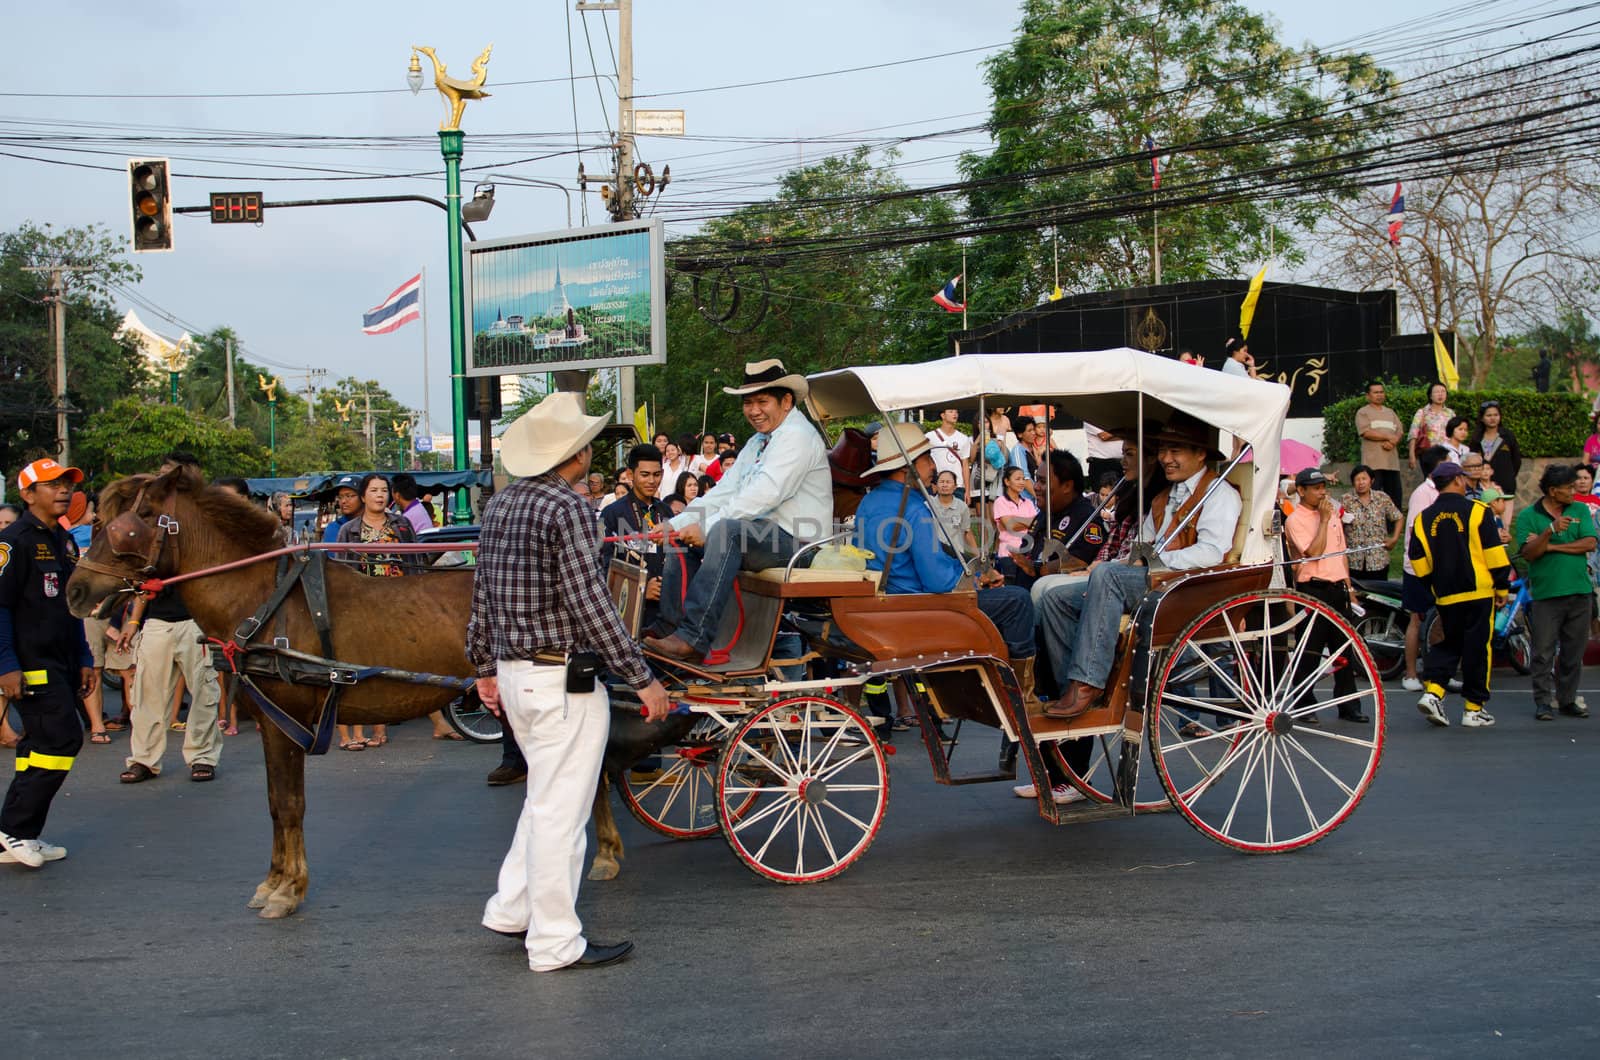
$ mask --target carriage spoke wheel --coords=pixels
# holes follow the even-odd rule
[[[715,834],[721,828],[716,803],[715,765],[729,729],[710,716],[700,719],[679,744],[664,747],[658,752],[660,764],[657,768],[624,770],[617,791],[628,811],[645,827],[670,838],[686,840],[704,838]],[[741,814],[756,797],[752,794],[734,809],[736,816]]]
[[[787,884],[818,882],[837,876],[864,854],[877,835],[888,801],[889,777],[883,748],[862,716],[844,704],[823,697],[803,696],[772,703],[743,722],[729,740],[717,768],[717,805],[724,837],[742,862],[758,875]]]
[[[1204,610],[1185,628],[1164,661],[1149,716],[1150,745],[1158,776],[1172,803],[1194,827],[1217,842],[1250,853],[1278,853],[1307,846],[1337,829],[1366,794],[1380,762],[1384,739],[1385,705],[1381,680],[1361,638],[1349,622],[1322,602],[1294,594],[1260,593],[1234,597]],[[1345,721],[1339,711],[1368,715],[1368,722]]]

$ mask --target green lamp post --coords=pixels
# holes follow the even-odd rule
[[[489,45],[472,64],[473,80],[451,78],[431,47],[414,46],[406,80],[414,94],[420,91],[424,81],[418,53],[427,55],[435,68],[434,84],[446,103],[449,113],[438,134],[446,173],[447,238],[452,386],[452,429],[455,471],[469,470],[466,387],[466,343],[468,335],[461,256],[462,206],[460,188],[460,164],[463,153],[464,135],[459,124],[467,101],[486,97],[483,87],[486,80],[486,70],[493,44]],[[469,490],[456,490],[454,522],[471,522]]]

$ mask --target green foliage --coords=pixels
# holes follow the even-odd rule
[[[1493,399],[1502,403],[1502,424],[1514,433],[1524,458],[1578,456],[1590,432],[1588,403],[1579,395],[1554,393],[1540,394],[1530,389],[1499,389],[1480,391],[1459,390],[1449,394],[1448,407],[1476,422],[1480,402]],[[1354,427],[1354,414],[1366,400],[1364,394],[1336,401],[1324,408],[1324,455],[1328,461],[1355,461],[1359,459],[1359,440]],[[1386,382],[1387,403],[1397,414],[1404,429],[1408,429],[1415,411],[1426,402],[1426,386]],[[1402,455],[1409,452],[1408,444],[1401,445]]]
[[[269,455],[248,430],[229,428],[226,423],[195,415],[179,406],[154,403],[130,396],[91,416],[74,438],[74,458],[97,488],[126,475],[156,471],[166,453],[182,449],[196,454],[208,478],[232,475],[250,477],[266,475]]]
[[[28,460],[57,453],[55,422],[55,346],[49,320],[49,273],[24,271],[29,267],[71,266],[75,271],[65,273],[67,396],[70,435],[86,417],[150,385],[151,378],[140,353],[113,338],[121,318],[110,298],[109,285],[137,281],[139,270],[126,260],[123,243],[98,227],[61,229],[25,223],[15,231],[0,235],[0,467],[14,469]]]
[[[1392,78],[1366,55],[1298,51],[1281,44],[1267,18],[1232,0],[1025,0],[1013,46],[986,62],[993,99],[989,127],[996,148],[962,158],[963,173],[977,183],[968,195],[968,213],[977,220],[1019,214],[1034,220],[1026,230],[981,236],[969,254],[968,304],[987,313],[1011,313],[1040,301],[1054,286],[1053,251],[1059,249],[1063,287],[1069,291],[1119,288],[1150,282],[1151,226],[1148,219],[1113,218],[1075,223],[1058,231],[1059,248],[1041,217],[1094,204],[1153,198],[1148,157],[1107,164],[1104,160],[1141,153],[1147,135],[1163,155],[1174,150],[1162,189],[1226,186],[1238,176],[1275,165],[1311,167],[1370,141]],[[1329,183],[1326,193],[1279,200],[1264,196],[1159,209],[1164,281],[1245,275],[1267,256],[1270,227],[1277,226],[1276,253],[1291,263],[1300,259],[1293,233],[1310,227],[1342,189]]]
[[[336,420],[321,420],[310,425],[300,422],[298,429],[288,441],[279,445],[276,462],[282,475],[297,475],[340,470],[363,469],[369,465],[370,459],[364,440]]]
[[[703,272],[696,300],[692,273],[674,272],[668,310],[668,363],[638,370],[637,400],[650,403],[659,428],[674,436],[700,431],[703,404],[708,431],[748,434],[739,399],[723,394],[721,388],[739,383],[746,362],[775,357],[801,375],[841,366],[919,361],[944,355],[948,332],[960,322],[931,306],[930,295],[959,270],[959,253],[940,246],[885,250],[862,249],[847,242],[861,233],[948,222],[954,217],[949,204],[936,198],[894,197],[907,188],[889,166],[875,166],[866,148],[828,159],[785,174],[773,199],[709,222],[700,236],[675,242],[668,249],[669,259],[692,259],[699,251],[732,247],[756,250],[774,239],[817,241],[775,265],[766,259],[771,291],[765,316],[751,329],[733,335],[709,322],[698,308],[716,296],[725,306],[737,284],[743,308],[729,324],[736,329],[753,323],[751,313],[761,302],[759,273],[739,266],[730,274]]]

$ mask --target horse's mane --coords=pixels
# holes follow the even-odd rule
[[[189,495],[216,533],[247,546],[267,550],[280,524],[274,515],[231,490],[207,484],[197,471],[186,467],[176,476],[175,485],[179,492]],[[140,490],[155,482],[159,476],[142,473],[116,481],[100,493],[98,508],[101,521],[106,524],[131,505]],[[154,500],[165,496],[158,486],[149,499]]]

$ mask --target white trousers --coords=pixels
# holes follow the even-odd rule
[[[584,868],[587,828],[609,730],[609,698],[602,683],[590,694],[566,694],[564,666],[501,659],[496,666],[499,694],[505,718],[528,764],[526,797],[511,845],[499,871],[497,892],[487,901],[482,922],[489,929],[506,932],[527,931],[526,944],[530,968],[538,972],[559,969],[579,959],[587,947],[575,906]]]

